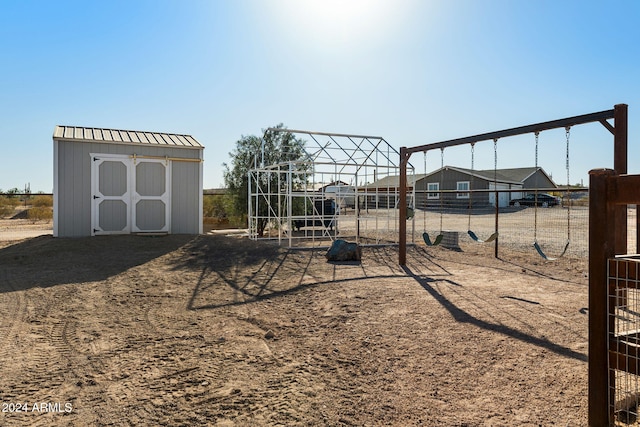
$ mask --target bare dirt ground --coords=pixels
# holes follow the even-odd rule
[[[502,252],[502,259],[493,259],[491,246],[477,245],[458,252],[420,245],[410,248],[406,268],[397,265],[397,249],[390,247],[364,247],[362,263],[327,263],[323,250],[291,250],[237,236],[121,236],[55,240],[50,235],[0,243],[0,426],[135,426],[139,425],[180,426],[584,426],[587,420],[587,264],[584,258],[566,257],[556,262],[545,262],[528,252]]]
[[[0,218],[0,241],[10,241],[36,237],[42,235],[52,234],[52,221],[34,221],[26,219],[4,219]]]

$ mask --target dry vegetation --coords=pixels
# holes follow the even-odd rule
[[[27,218],[33,222],[40,221],[51,221],[53,218],[53,200],[52,196],[44,195],[36,195],[36,196],[25,198],[20,198],[13,196],[0,196],[0,219],[7,218]]]
[[[2,196],[0,196],[0,219],[12,216],[15,211],[16,206],[21,202],[18,198],[13,198]]]

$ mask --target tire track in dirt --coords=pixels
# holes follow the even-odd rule
[[[185,352],[198,353],[206,344],[203,336],[185,327],[192,321],[176,314],[185,309],[186,301],[173,302],[174,294],[158,291],[157,283],[151,282],[153,286],[146,286],[145,273],[134,269],[109,281],[109,286],[100,288],[101,299],[107,303],[101,311],[106,317],[97,320],[103,327],[96,327],[102,331],[113,329],[115,333],[111,348],[101,353],[111,378],[108,386],[104,388],[103,393],[110,406],[118,408],[121,414],[126,413],[131,425],[200,425],[204,420],[192,420],[193,410],[185,411],[181,406],[205,394],[213,381],[211,377],[217,370],[211,360],[218,360],[206,353],[202,364],[205,369],[195,366],[176,356]],[[91,340],[92,330],[82,327],[70,342],[86,353],[92,352],[91,343],[83,342],[80,338],[87,335]]]
[[[66,371],[65,367],[60,365],[52,353],[53,349],[46,329],[48,324],[47,317],[52,303],[51,299],[43,295],[40,289],[19,290],[17,281],[4,272],[1,281],[4,292],[0,294],[0,359],[3,363],[3,376],[5,380],[0,391],[0,402],[34,404],[38,402],[57,402],[64,401],[62,387],[65,381]],[[52,421],[37,413],[6,414],[0,424],[22,426],[26,422],[30,425],[48,425]]]
[[[83,289],[97,305],[88,307],[77,306],[78,317],[71,316],[53,328],[52,337],[65,360],[69,361],[70,369],[74,370],[77,384],[85,390],[81,399],[81,406],[88,408],[101,408],[94,414],[89,414],[97,421],[111,418],[120,419],[125,413],[131,425],[157,424],[162,418],[157,407],[157,397],[166,392],[166,387],[158,387],[158,392],[149,394],[149,378],[171,365],[172,350],[166,349],[167,343],[174,337],[166,337],[167,333],[147,319],[149,307],[145,292],[135,285],[139,280],[136,273],[130,271],[124,274],[105,281],[98,287],[88,287]],[[86,320],[89,312],[97,313]],[[106,374],[109,380],[104,382]],[[117,408],[118,413],[111,413]]]
[[[12,379],[12,384],[8,384],[0,390],[0,402],[14,402],[17,397],[23,395],[22,391],[24,381],[20,377],[19,372],[20,364],[15,362],[15,355],[20,354],[20,350],[17,340],[24,321],[27,315],[27,307],[25,297],[19,292],[10,289],[15,289],[11,284],[7,275],[5,274],[2,281],[3,287],[8,290],[0,294],[0,334],[0,358],[3,362],[3,370],[9,374],[8,377]]]
[[[27,313],[26,299],[19,292],[7,292],[0,294],[0,312],[3,314],[0,317],[0,358],[6,361],[6,357],[14,353],[14,341],[20,330],[23,326]]]
[[[79,322],[75,317],[69,316],[63,319],[48,319],[52,324],[49,335],[49,339],[55,350],[62,357],[56,358],[66,362],[62,368],[66,385],[74,389],[74,399],[71,400],[74,406],[74,412],[79,414],[87,425],[96,423],[100,420],[106,420],[116,414],[111,414],[112,410],[116,407],[111,399],[104,392],[106,387],[99,381],[108,370],[108,366],[105,362],[105,355],[92,353],[82,349],[77,335]]]
[[[129,420],[129,414],[138,414],[145,411],[144,398],[138,398],[134,392],[127,398],[131,405],[124,405],[122,401],[117,394],[111,392],[114,386],[121,383],[138,370],[143,368],[138,364],[133,363],[120,367],[123,356],[132,353],[141,352],[154,343],[143,339],[133,340],[127,339],[127,334],[123,333],[117,340],[122,346],[104,350],[93,348],[92,344],[83,342],[80,335],[85,331],[76,320],[66,321],[59,329],[60,332],[56,338],[60,343],[60,347],[66,355],[65,359],[69,361],[69,368],[75,377],[72,381],[80,388],[80,396],[77,403],[78,411],[87,425],[111,425],[105,420],[128,418],[131,425],[145,424],[146,415],[139,419],[137,424],[133,415]]]
[[[251,355],[239,355],[235,358],[227,354],[221,367],[221,375],[215,386],[192,405],[196,410],[197,415],[209,420],[213,420],[223,426],[225,422],[237,425],[310,425],[317,415],[317,410],[312,403],[315,397],[322,394],[325,384],[314,379],[313,368],[308,363],[292,361],[277,367]]]
[[[183,327],[190,326],[197,326],[196,322],[186,319],[184,314],[178,315],[185,309],[185,301],[171,301],[169,297],[157,296],[146,296],[144,303],[140,304],[144,310],[143,317],[147,327],[153,334],[169,335],[174,334],[183,335],[187,332]]]
[[[11,378],[15,380],[12,386],[8,387],[14,394],[13,398],[19,401],[37,402],[55,402],[60,401],[62,393],[59,391],[67,379],[67,370],[65,366],[60,364],[52,354],[52,349],[49,338],[44,334],[35,333],[30,329],[26,329],[24,333],[28,341],[24,342],[18,353],[13,358],[15,375]],[[30,354],[27,360],[21,355],[26,351]],[[5,368],[11,365],[11,361],[6,363]]]
[[[0,356],[4,361],[6,356],[14,352],[11,344],[27,315],[27,307],[26,300],[22,293],[17,291],[17,287],[13,283],[6,270],[3,270],[0,279],[0,313],[3,313],[0,317]]]
[[[120,354],[113,362],[117,362],[117,368],[110,370],[116,378],[104,392],[124,413],[128,413],[130,422],[134,425],[200,425],[204,420],[194,420],[193,402],[207,395],[211,387],[216,387],[215,382],[220,370],[219,358],[212,356],[210,347],[201,336],[195,335],[186,337],[168,337],[164,339],[155,340],[144,347],[133,348]],[[194,354],[199,361],[198,365],[175,355],[186,352]]]
[[[273,353],[265,336],[274,325],[251,316],[244,305],[235,309],[236,313],[233,319],[228,318],[214,334],[210,331],[198,331],[200,315],[196,315],[197,311],[187,311],[182,299],[178,298],[174,301],[163,299],[162,304],[150,306],[147,312],[149,323],[164,335],[175,336],[167,339],[167,352],[176,353],[183,342],[190,342],[193,348],[190,350],[198,356],[200,370],[173,376],[167,385],[166,378],[155,378],[148,387],[159,387],[159,399],[166,403],[166,395],[178,397],[172,401],[178,406],[170,418],[173,423],[184,423],[186,419],[241,423],[245,421],[259,425],[272,420],[274,412],[283,413],[275,417],[289,425],[296,424],[299,417],[296,413],[305,391],[295,391],[300,388],[301,376],[292,374],[287,376],[273,374],[283,368],[283,363]],[[197,409],[184,412],[184,405]],[[206,338],[198,333],[205,334]]]

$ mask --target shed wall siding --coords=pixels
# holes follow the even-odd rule
[[[59,141],[58,146],[58,163],[57,167],[58,181],[58,236],[75,237],[90,235],[90,216],[91,208],[90,203],[91,179],[90,162],[88,154],[83,158],[82,150],[76,149],[75,144]]]
[[[197,159],[201,158],[202,150],[151,146],[118,145],[114,144],[75,142],[58,140],[58,164],[54,166],[57,174],[57,221],[58,235],[62,237],[79,237],[91,235],[91,164],[90,153],[97,153],[148,156],[161,156]],[[199,230],[198,193],[201,189],[199,185],[199,162],[172,162],[173,173],[171,182],[172,194],[171,211],[172,233],[197,234]]]
[[[201,216],[199,210],[199,163],[174,162],[172,165],[172,175],[171,192],[172,196],[171,207],[172,211],[171,226],[172,233],[177,234],[198,234],[200,229]]]

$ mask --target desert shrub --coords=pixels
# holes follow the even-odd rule
[[[248,223],[248,218],[246,214],[242,214],[244,215],[237,216],[233,216],[229,218],[229,225],[233,228],[246,228]]]
[[[19,201],[17,198],[12,198],[8,197],[0,196],[0,218],[12,216],[15,210],[15,207],[18,205]]]
[[[53,200],[52,196],[41,195],[37,195],[39,196],[36,196],[32,199],[30,204],[35,207],[52,207],[53,205]]]
[[[246,226],[246,215],[240,216],[240,217],[233,215],[234,209],[234,200],[233,196],[227,194],[223,195],[215,194],[217,195],[204,195],[203,200],[203,223],[212,225],[223,228],[229,227],[234,228]]]
[[[227,213],[224,204],[224,195],[203,195],[203,218],[210,218],[223,219],[227,217]]]
[[[28,210],[28,219],[33,221],[40,220],[51,220],[53,217],[53,211],[51,207],[43,206],[33,207]]]
[[[13,213],[15,209],[13,206],[4,205],[0,205],[0,218],[7,217],[11,216]]]
[[[10,206],[15,208],[20,202],[19,198],[15,197],[0,196],[0,206]]]

